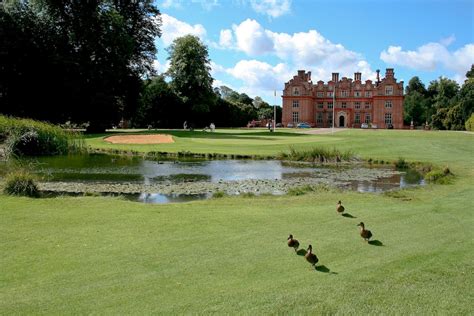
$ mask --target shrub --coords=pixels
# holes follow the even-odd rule
[[[312,148],[308,150],[297,150],[293,147],[289,147],[289,152],[283,152],[278,155],[278,158],[296,161],[318,162],[325,163],[323,162],[333,161],[337,162],[344,161],[348,161],[354,158],[354,154],[350,151],[341,151],[335,148],[331,149],[316,147]]]
[[[467,131],[474,131],[474,113],[473,114],[472,113],[470,117],[465,123],[465,127]]]
[[[217,191],[213,193],[212,197],[215,198],[221,198],[227,195],[226,194],[226,193],[222,191]]]
[[[32,175],[26,171],[20,170],[21,171],[16,171],[9,174],[6,177],[5,185],[4,189],[4,193],[11,195],[27,196],[32,197],[39,197],[39,191],[38,187],[36,183],[36,178]]]
[[[404,159],[405,158],[401,158],[401,156],[395,163],[395,167],[399,169],[408,169],[409,167],[408,161],[407,163]]]
[[[447,167],[442,170],[438,169],[436,169],[432,170],[425,175],[425,180],[435,183],[440,184],[450,184],[453,177],[453,175],[448,167]]]
[[[5,117],[0,115],[0,143],[3,139],[6,145],[6,152],[8,156],[14,155],[18,156],[29,155],[49,155],[66,154],[69,152],[82,149],[84,145],[78,134],[64,130],[54,125],[28,119],[21,119]]]

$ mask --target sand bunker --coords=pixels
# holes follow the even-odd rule
[[[108,137],[103,140],[115,144],[154,144],[169,143],[173,143],[174,141],[171,135],[158,134],[150,135],[125,135],[121,136],[117,135]]]

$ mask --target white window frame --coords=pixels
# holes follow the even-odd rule
[[[328,109],[332,109],[333,107],[333,102],[329,102],[328,101],[327,106]]]
[[[361,96],[361,92],[359,91],[355,91],[354,94],[355,97],[360,97]]]
[[[319,98],[323,98],[324,96],[324,92],[322,92],[318,91],[317,94],[318,99]]]
[[[393,105],[391,100],[386,100],[385,103],[385,108],[392,108]]]
[[[299,108],[299,100],[293,100],[292,107],[295,108]]]
[[[361,106],[360,102],[354,102],[354,108],[356,109],[360,109],[361,107]]]
[[[292,115],[293,123],[299,123],[299,112],[293,112]]]
[[[300,95],[299,90],[299,88],[298,87],[294,87],[293,90],[293,95],[295,96],[299,96]]]
[[[386,112],[384,116],[385,125],[386,124],[392,124],[392,113],[388,112]]]
[[[370,91],[365,91],[365,97],[371,97],[372,96],[372,92]]]
[[[389,85],[385,86],[385,95],[393,95],[393,87],[392,85]]]

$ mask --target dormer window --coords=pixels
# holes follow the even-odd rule
[[[393,86],[389,85],[385,86],[385,95],[393,95]]]
[[[298,87],[295,87],[293,90],[293,94],[294,96],[298,96],[300,94],[299,91]]]

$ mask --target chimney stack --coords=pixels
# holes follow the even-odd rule
[[[311,71],[308,71],[307,74],[307,81],[311,81]]]
[[[389,77],[393,78],[394,76],[394,69],[392,68],[386,68],[386,72],[385,76],[386,78]]]
[[[378,84],[380,81],[380,77],[379,73],[380,75],[380,71],[378,68],[376,71],[377,75],[376,76],[376,83]]]
[[[335,84],[336,83],[339,81],[339,73],[332,73],[332,80]]]
[[[361,81],[361,74],[360,72],[356,72],[355,74],[354,72],[354,81]]]

